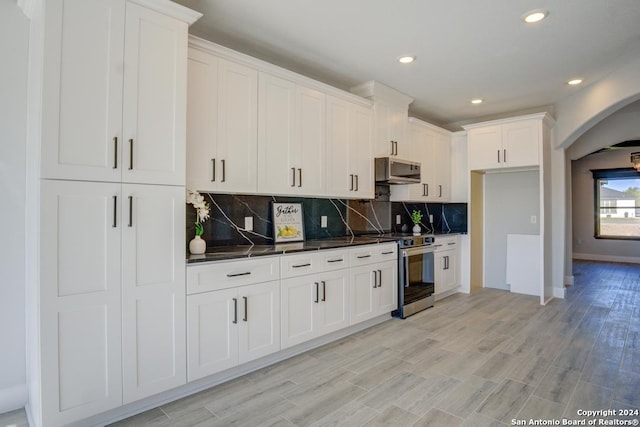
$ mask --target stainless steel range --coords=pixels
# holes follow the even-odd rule
[[[405,318],[434,305],[434,237],[430,235],[415,236],[406,234],[392,234],[387,236],[396,239],[399,245],[398,270],[398,297],[399,301],[397,310],[392,313],[396,317]]]

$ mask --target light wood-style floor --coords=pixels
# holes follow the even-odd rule
[[[578,410],[621,409],[640,409],[640,265],[611,264],[577,261],[574,265],[575,285],[567,290],[567,298],[540,307],[538,298],[490,289],[483,289],[470,295],[455,295],[406,320],[392,320],[347,338],[200,393],[119,422],[113,426],[401,426],[492,426],[513,425],[513,420],[579,418]],[[0,415],[0,426],[11,424],[23,425],[24,411]]]

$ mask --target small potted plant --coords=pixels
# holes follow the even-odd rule
[[[203,254],[206,250],[206,241],[201,238],[204,231],[203,224],[209,217],[209,204],[205,201],[203,196],[198,193],[198,191],[187,189],[186,200],[186,204],[192,204],[196,210],[195,236],[189,243],[189,251],[193,254]]]
[[[418,210],[414,210],[411,214],[411,218],[414,225],[412,231],[413,231],[413,235],[420,235],[421,233],[421,229],[420,224],[422,220],[423,216],[423,214]]]

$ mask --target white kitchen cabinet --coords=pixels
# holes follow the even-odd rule
[[[282,347],[286,348],[349,326],[349,307],[348,303],[349,279],[348,270],[342,269],[334,271],[315,275],[307,275],[289,278],[282,281]]]
[[[460,285],[459,262],[459,236],[451,236],[449,237],[436,237],[434,255],[435,277],[435,295],[436,297],[454,289]]]
[[[44,213],[41,217],[41,275],[40,313],[42,381],[42,418],[52,425],[66,425],[73,421],[120,406],[122,401],[121,346],[122,323],[121,316],[121,184],[43,180],[41,187],[41,206]]]
[[[326,102],[324,93],[298,85],[293,82],[260,71],[259,77],[258,116],[258,192],[270,194],[284,194],[318,196],[324,195],[324,177]]]
[[[488,170],[504,168],[512,168],[535,167],[539,166],[542,146],[542,121],[538,118],[527,118],[521,119],[510,119],[464,126],[468,130],[469,170]]]
[[[184,185],[185,159],[184,149],[185,125],[187,23],[125,0],[97,1],[55,0],[47,3],[44,74],[42,168],[42,178]]]
[[[184,190],[179,187],[73,181],[42,180],[42,206],[46,215],[42,216],[42,274],[41,323],[42,332],[43,388],[45,393],[43,415],[64,424],[185,383],[184,240]]]
[[[331,96],[327,96],[327,132],[326,179],[327,183],[326,194],[333,197],[358,198],[374,198],[374,185],[372,173],[373,164],[372,145],[373,115],[371,109],[346,100]]]
[[[357,267],[352,267],[350,271],[351,303],[350,315],[351,317],[351,324],[353,325],[383,314],[389,314],[397,308],[397,261],[388,261],[373,265],[365,265]]]
[[[188,67],[187,142],[187,187],[201,191],[255,193],[257,189],[257,87],[258,75],[257,70],[216,56],[200,49],[190,48]]]
[[[447,202],[450,200],[451,188],[451,135],[448,133],[437,133],[436,141],[435,160],[436,179],[433,197],[432,201]]]
[[[185,269],[184,256],[185,228],[184,189],[179,187],[122,184],[123,213],[122,224],[122,250],[123,380],[124,402],[128,403],[186,383],[185,290]]]
[[[280,281],[271,281],[191,295],[187,297],[187,328],[188,380],[192,381],[281,350],[280,349]]]

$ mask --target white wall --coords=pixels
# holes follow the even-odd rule
[[[0,413],[24,406],[26,394],[25,305],[25,229],[26,147],[26,109],[28,45],[29,23],[16,4],[15,0],[0,0],[0,57],[2,61],[0,68],[0,180],[0,243]]]
[[[640,241],[600,239],[594,238],[594,183],[591,170],[597,169],[625,168],[630,167],[630,153],[638,148],[634,149],[624,149],[608,152],[593,154],[572,162],[572,208],[573,257],[583,259],[590,259],[640,263]]]
[[[538,170],[521,172],[493,173],[484,175],[484,225],[485,287],[507,289],[506,278],[507,234],[539,234],[540,204],[540,187]],[[536,216],[536,223],[532,225],[531,220],[532,215]]]

